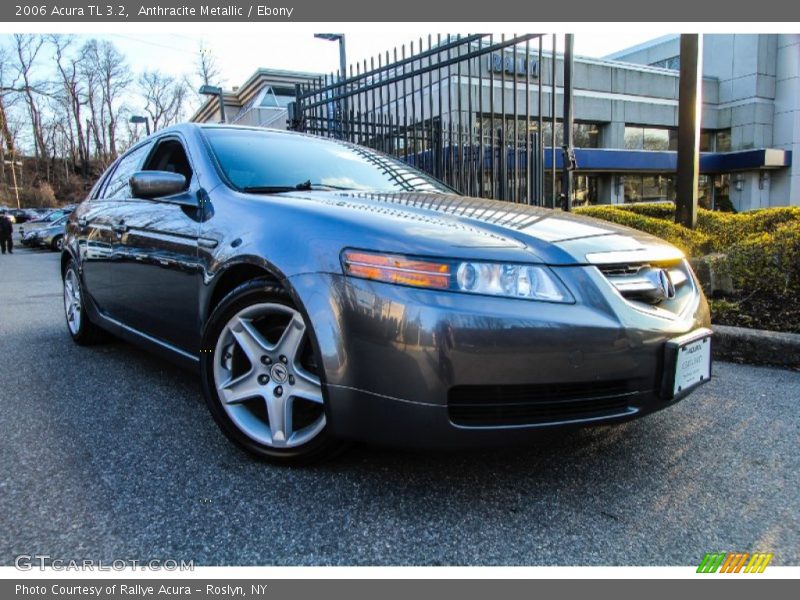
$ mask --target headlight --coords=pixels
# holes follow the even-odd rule
[[[346,275],[390,283],[426,288],[485,295],[564,303],[572,303],[574,299],[564,285],[546,266],[479,261],[435,260],[353,250],[345,250],[342,255],[343,267]]]

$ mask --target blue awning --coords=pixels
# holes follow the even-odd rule
[[[629,172],[634,171],[661,172],[674,172],[677,168],[677,153],[673,151],[655,151],[604,149],[576,149],[575,154],[579,171]],[[722,153],[706,152],[700,154],[700,172],[705,174],[724,173],[735,171],[782,168],[791,166],[791,151],[764,148]],[[552,164],[552,153],[548,149],[545,153],[546,168],[550,168]],[[556,156],[557,169],[562,167],[562,153],[557,149]]]
[[[668,173],[677,171],[677,151],[656,151],[613,149],[576,148],[577,172],[639,172]],[[762,148],[723,153],[705,152],[700,154],[700,173],[705,174],[727,173],[737,171],[786,168],[791,166],[792,152],[780,149]],[[445,148],[443,158],[446,165],[452,164],[457,171],[460,164],[468,165],[471,160],[476,167],[481,162],[481,147],[460,147]],[[407,157],[407,162],[431,171],[431,151],[427,150]],[[483,157],[485,168],[491,168],[492,156],[498,161],[497,151],[484,146]],[[517,155],[519,169],[524,170],[526,166],[526,153],[523,148]],[[545,169],[552,169],[552,150],[545,148]],[[560,148],[556,148],[556,169],[563,169],[563,154]],[[513,168],[515,154],[513,149],[508,149],[507,164],[509,169]]]

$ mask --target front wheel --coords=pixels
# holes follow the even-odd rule
[[[211,413],[222,431],[235,443],[257,457],[283,464],[305,464],[329,457],[340,449],[342,443],[329,436],[321,376],[321,362],[311,341],[309,327],[300,311],[292,305],[283,289],[264,280],[254,280],[240,286],[227,295],[214,311],[204,331],[201,364],[203,391]]]

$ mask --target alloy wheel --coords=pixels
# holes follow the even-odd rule
[[[73,268],[69,268],[64,279],[64,300],[65,312],[69,329],[73,335],[77,335],[80,331],[82,314],[82,309],[80,285],[77,275]]]
[[[322,432],[326,424],[321,384],[302,315],[292,307],[275,303],[260,303],[243,308],[228,321],[218,337],[214,351],[213,366],[214,383],[222,406],[231,420],[241,432],[257,442],[273,448],[292,448],[308,443]]]

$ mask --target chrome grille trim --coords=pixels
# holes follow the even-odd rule
[[[690,268],[685,258],[681,260],[607,264],[594,265],[619,294],[630,304],[638,309],[674,319],[683,315],[697,296],[697,288]],[[666,270],[675,288],[675,298],[654,302],[649,299],[657,290],[654,283],[644,275],[644,270],[657,268]]]

